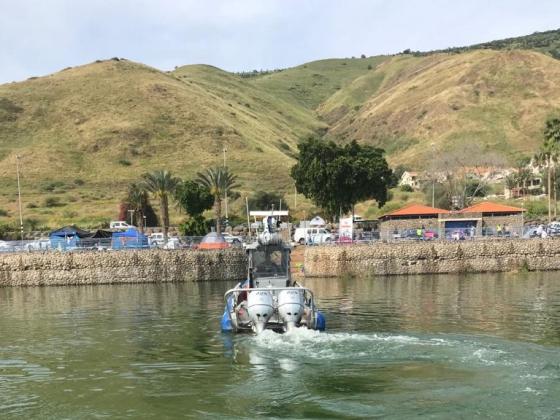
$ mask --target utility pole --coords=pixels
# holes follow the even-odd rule
[[[130,215],[130,224],[133,225],[134,225],[133,220],[133,218],[135,210],[133,209],[129,209],[128,212]]]
[[[225,193],[225,212],[226,224],[228,220],[228,195],[227,188],[226,186]],[[224,169],[227,169],[226,160],[226,155],[227,149],[224,145],[223,151]]]
[[[435,174],[432,168],[432,208],[435,207]],[[432,157],[435,157],[435,147],[434,143],[431,143],[432,155]]]
[[[17,178],[18,198],[18,202],[19,212],[20,224],[21,240],[21,244],[23,247],[24,236],[24,232],[22,214],[21,188],[20,185],[19,163],[20,156],[16,154],[16,168]]]

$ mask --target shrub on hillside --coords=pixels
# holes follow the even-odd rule
[[[66,184],[62,181],[47,181],[40,186],[40,190],[44,192],[52,192],[56,189],[61,190],[65,185]]]
[[[526,219],[537,219],[547,214],[548,214],[548,207],[546,202],[542,201],[528,201],[526,206],[527,211],[525,215]]]
[[[58,197],[47,197],[44,202],[44,207],[49,207],[47,208],[54,207],[58,207],[64,205],[60,200]]]
[[[401,185],[400,188],[401,191],[404,192],[412,192],[415,190],[409,185]]]

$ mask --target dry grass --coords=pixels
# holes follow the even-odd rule
[[[16,221],[17,211],[15,169],[15,155],[21,154],[25,216],[52,226],[72,222],[94,225],[115,218],[127,184],[147,171],[165,168],[182,177],[192,177],[202,168],[222,164],[222,148],[227,147],[228,164],[240,178],[242,197],[259,189],[291,194],[294,187],[289,175],[299,138],[330,128],[327,135],[340,141],[355,139],[384,147],[391,162],[420,168],[432,159],[430,143],[439,151],[451,149],[458,144],[479,143],[484,150],[501,152],[512,158],[520,154],[531,154],[539,147],[544,120],[560,109],[560,62],[540,53],[525,51],[480,51],[459,54],[438,54],[422,57],[405,56],[323,60],[274,73],[245,79],[210,66],[184,66],[168,74],[130,61],[107,60],[65,70],[52,75],[0,86],[0,209],[8,211],[8,216],[0,216],[0,223]],[[42,204],[49,195],[59,197],[60,206],[47,208]],[[298,217],[311,211],[310,205],[299,197]],[[232,205],[233,211],[243,215],[243,199]],[[48,182],[63,183],[54,191],[45,191]],[[176,213],[171,217],[175,223],[182,216]],[[378,212],[364,208],[373,217]]]

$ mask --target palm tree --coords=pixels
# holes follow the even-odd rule
[[[143,175],[143,185],[147,191],[148,191],[154,196],[158,198],[160,206],[160,211],[162,220],[162,224],[164,239],[164,243],[167,243],[169,222],[169,196],[174,194],[175,189],[180,181],[178,178],[172,176],[170,172],[166,170],[158,170]]]
[[[547,180],[548,212],[548,221],[551,222],[551,202],[554,194],[555,207],[556,209],[556,199],[555,195],[556,185],[555,179],[556,165],[558,159],[560,148],[560,119],[556,118],[551,119],[547,120],[544,132],[544,140],[540,151],[536,157],[537,161],[545,164],[547,169]],[[554,176],[554,186],[553,183],[553,174]]]
[[[551,189],[550,191],[551,183],[551,172],[550,168],[551,158],[551,150],[549,144],[545,143],[541,148],[535,155],[533,159],[534,165],[538,167],[546,167],[547,177],[547,182],[546,187],[548,203],[548,216],[549,222],[551,219]]]
[[[196,182],[208,189],[214,198],[214,208],[216,219],[216,230],[219,235],[221,232],[221,210],[222,198],[226,195],[228,191],[239,186],[236,182],[237,177],[228,171],[227,167],[217,167],[208,169],[204,172],[197,174]]]
[[[145,210],[149,203],[148,193],[145,187],[142,183],[133,183],[129,185],[127,195],[126,202],[129,209],[134,210],[135,219],[141,233],[144,233],[144,220]]]

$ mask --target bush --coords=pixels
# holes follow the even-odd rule
[[[38,207],[37,204],[33,203],[28,203],[26,206],[26,208],[30,209],[34,209]]]
[[[20,234],[19,231],[19,227],[17,227],[13,224],[0,224],[0,239],[5,240],[17,240]]]
[[[179,225],[179,229],[180,233],[184,236],[202,236],[206,234],[207,230],[207,223],[203,216],[197,215],[198,216],[191,217],[185,220],[185,222]]]
[[[54,207],[58,207],[63,205],[65,204],[61,203],[59,198],[57,197],[47,197],[44,202],[44,207],[49,207],[47,208]]]
[[[529,201],[526,205],[527,212],[526,213],[526,219],[536,219],[548,214],[548,207],[546,202],[542,201]]]
[[[81,179],[76,179],[73,181],[76,186],[81,186],[85,184],[85,181]]]
[[[0,217],[7,217],[9,213],[7,213],[9,212],[3,209],[0,209]]]
[[[49,181],[44,183],[40,186],[40,190],[44,192],[52,192],[56,189],[63,189],[61,188],[65,186],[65,183],[61,181]]]
[[[78,216],[78,213],[74,211],[66,210],[63,213],[63,217],[67,219],[72,219]]]
[[[401,185],[400,188],[401,191],[404,192],[412,192],[415,190],[409,185]]]
[[[121,159],[117,162],[123,166],[131,166],[131,162],[125,159]]]
[[[24,228],[29,231],[36,231],[40,225],[41,222],[39,220],[32,218],[27,218],[29,219],[24,219],[23,224],[24,222]]]

